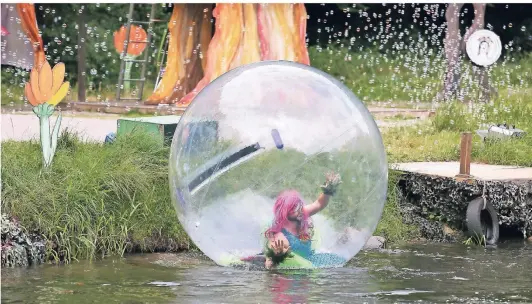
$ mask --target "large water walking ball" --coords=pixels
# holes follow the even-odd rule
[[[238,67],[220,76],[200,92],[181,118],[173,138],[170,161],[170,187],[180,223],[199,249],[220,265],[262,265],[270,252],[264,248],[268,237],[283,235],[292,248],[275,266],[291,268],[333,267],[342,266],[360,250],[376,228],[386,199],[388,173],[386,155],[380,132],[370,113],[348,88],[331,76],[315,68],[287,61],[267,61]],[[329,171],[340,175],[342,182],[333,194],[323,189]]]

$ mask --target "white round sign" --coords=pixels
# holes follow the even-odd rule
[[[501,54],[502,47],[500,39],[498,35],[491,31],[483,29],[474,32],[469,38],[466,44],[466,50],[467,54],[471,60],[476,64],[482,66],[489,66],[497,61]]]

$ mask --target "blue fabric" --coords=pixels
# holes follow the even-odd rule
[[[337,255],[329,253],[316,253],[311,249],[312,244],[312,240],[306,241],[302,241],[296,236],[289,232],[285,228],[281,231],[288,241],[290,245],[292,252],[297,254],[302,257],[310,261],[314,267],[326,267],[339,266],[343,265],[346,261],[345,259]]]
[[[111,143],[115,141],[116,139],[116,134],[114,132],[110,132],[112,133],[107,134],[105,138],[105,143]]]

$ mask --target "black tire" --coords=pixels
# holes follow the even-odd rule
[[[494,245],[498,242],[499,236],[499,225],[497,212],[492,204],[486,201],[484,206],[484,198],[478,197],[469,203],[466,216],[466,220],[468,231],[471,236],[482,235],[485,237],[486,245]]]

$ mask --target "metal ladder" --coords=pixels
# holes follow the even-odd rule
[[[149,19],[148,21],[133,21],[134,3],[131,3],[129,8],[128,19],[126,30],[126,38],[124,42],[124,47],[123,52],[121,55],[121,63],[119,73],[118,87],[116,93],[116,101],[140,101],[142,100],[144,85],[146,80],[145,76],[149,55],[149,46],[151,42],[153,27],[153,23],[159,21],[154,19],[156,4],[152,4]],[[149,45],[144,50],[143,59],[139,60],[132,60],[126,58],[130,35],[131,27],[132,24],[136,24],[147,25],[147,41],[132,41],[136,43],[145,43]],[[140,79],[124,79],[125,68],[126,62],[141,63],[142,66],[141,71]],[[140,83],[138,97],[132,98],[122,98],[121,96],[123,85],[127,81]]]

